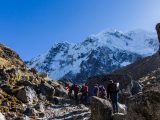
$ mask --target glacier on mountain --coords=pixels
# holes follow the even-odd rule
[[[153,54],[157,51],[158,47],[158,42],[156,34],[154,32],[150,32],[142,30],[138,30],[130,31],[125,33],[115,30],[106,30],[94,35],[91,35],[84,40],[83,42],[76,44],[72,44],[68,42],[63,42],[55,44],[50,48],[48,52],[44,54],[34,58],[30,61],[28,65],[31,67],[35,67],[39,70],[43,72],[47,72],[51,78],[56,79],[68,79],[76,83],[82,83],[86,81],[89,77],[96,75],[100,75],[108,73],[114,70],[127,65],[136,61],[137,60],[143,58],[141,57],[149,56]]]

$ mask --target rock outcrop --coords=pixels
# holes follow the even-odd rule
[[[26,103],[32,104],[34,102],[39,101],[37,99],[36,92],[34,90],[27,86],[28,87],[25,87],[19,90],[16,97],[23,102]]]
[[[99,98],[94,96],[94,97],[91,98],[91,120],[111,120],[112,116],[112,107],[110,102],[104,99]]]
[[[49,99],[53,97],[55,93],[55,91],[54,87],[49,84],[46,82],[42,83],[38,86],[38,88],[40,93],[42,93],[42,95],[46,96],[47,99]]]
[[[142,93],[140,93],[130,98],[129,97],[128,105],[127,120],[159,120],[160,118],[160,91],[155,89],[156,90],[150,90],[152,89],[145,91]]]
[[[55,95],[58,96],[63,97],[67,96],[67,92],[62,85],[58,85],[60,86],[56,86],[55,89]]]
[[[0,54],[1,52],[0,57],[0,66],[4,67],[19,66],[24,67],[25,66],[24,63],[16,52],[11,49],[7,47],[2,44],[0,44]]]

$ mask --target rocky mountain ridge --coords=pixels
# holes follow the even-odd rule
[[[47,72],[51,78],[58,79],[66,79],[76,83],[84,83],[89,77],[97,75],[102,75],[110,72],[132,63],[146,56],[151,55],[155,53],[158,47],[158,41],[155,33],[139,30],[132,31],[125,33],[115,30],[106,30],[94,35],[92,35],[82,42],[77,44],[71,44],[67,42],[58,43],[53,45],[53,46],[47,53],[34,58],[27,64],[30,65],[28,66],[37,68],[40,71]]]
[[[20,58],[18,54],[11,49],[1,44],[0,45],[0,120],[51,120],[55,119],[56,120],[76,118],[89,118],[90,114],[90,110],[86,107],[83,105],[75,105],[73,100],[68,99],[67,92],[64,85],[60,82],[58,81],[50,80],[45,73],[40,73],[35,69],[31,68],[33,69],[28,68]]]

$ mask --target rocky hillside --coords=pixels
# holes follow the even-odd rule
[[[21,67],[25,65],[24,64],[22,60],[20,59],[19,55],[14,52],[14,51],[9,48],[6,47],[2,44],[0,44],[0,64],[1,68],[4,67],[17,67],[15,66],[19,67],[17,66]]]
[[[160,56],[157,52],[157,54],[155,54],[151,56],[147,57],[142,60],[136,62],[121,69],[114,71],[113,74],[124,74],[124,73],[129,75],[133,77],[131,78],[137,81],[142,82],[148,83],[145,81],[147,80],[149,82],[148,80],[150,80],[150,82],[153,82],[154,80],[158,80],[160,76],[159,77],[160,63]]]
[[[93,85],[97,83],[104,84],[106,87],[108,83],[108,80],[112,79],[113,80],[120,83],[120,89],[127,90],[125,91],[131,90],[132,87],[137,87],[137,86],[139,82],[139,85],[145,86],[147,85],[156,83],[156,84],[160,82],[159,79],[160,81],[160,55],[157,53],[151,56],[147,57],[146,57],[141,60],[138,61],[134,63],[117,70],[116,70],[109,74],[97,76],[90,77],[88,80],[88,84],[90,85],[91,89]]]
[[[159,64],[160,59],[160,55],[158,53],[137,62],[122,69],[116,71],[115,70],[113,74],[121,74],[125,73],[130,75],[135,80],[142,84],[144,88],[143,87],[143,92],[131,97],[128,102],[128,111],[127,118],[125,119],[136,120],[136,119],[143,120],[159,120],[160,116],[160,62]]]
[[[148,57],[147,57],[132,64],[115,71],[110,74],[99,76],[91,77],[88,81],[90,88],[93,88],[93,85],[96,83],[102,84],[106,87],[108,83],[108,80],[111,79],[115,81],[120,83],[119,100],[120,103],[125,104],[127,101],[127,114],[119,114],[113,115],[113,119],[115,116],[115,120],[159,120],[160,116],[160,55],[157,53],[153,55]],[[102,107],[103,105],[102,105],[97,107],[101,110],[101,112],[97,112],[100,110],[90,110],[95,112],[100,113],[104,111],[109,112],[107,109],[111,110],[108,103],[106,102],[104,105],[108,107],[104,108]],[[92,117],[94,118],[99,117],[93,113]],[[108,114],[104,117],[112,117],[110,116],[112,115]],[[93,98],[93,101],[97,100],[97,98]],[[106,119],[101,119],[104,120]]]
[[[39,56],[32,59],[28,64],[30,67],[34,67],[41,71],[46,72],[48,72],[50,77],[56,79],[67,79],[71,80],[76,83],[82,83],[86,81],[89,77],[96,75],[103,75],[117,69],[132,63],[146,56],[151,55],[157,50],[158,45],[158,41],[156,35],[156,34],[149,32],[141,30],[129,31],[131,32],[123,33],[122,32],[115,30],[107,30],[99,33],[95,35],[92,35],[87,38],[83,42],[76,44],[71,44],[66,42],[54,44],[50,50],[45,54]]]
[[[9,48],[1,44],[0,45],[0,120],[51,120],[55,119],[56,120],[77,118],[89,118],[90,114],[90,112],[88,108],[83,105],[76,105],[73,103],[75,102],[67,98],[67,92],[65,88],[61,82],[50,80],[45,73],[38,73],[35,69],[31,69],[27,68],[16,52],[15,52]]]

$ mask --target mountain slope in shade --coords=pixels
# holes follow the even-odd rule
[[[148,31],[138,30],[132,31],[125,33],[120,32],[116,30],[106,30],[94,35],[92,35],[87,38],[83,42],[76,44],[71,44],[67,42],[58,43],[53,45],[49,50],[48,52],[32,59],[28,64],[31,67],[35,67],[39,70],[44,72],[48,72],[50,77],[54,79],[69,79],[75,82],[79,83],[83,83],[89,77],[97,75],[102,75],[110,72],[114,70],[122,67],[132,63],[142,58],[142,57],[149,56],[156,52],[156,51],[158,47],[158,42],[157,37],[155,33],[147,32]]]

